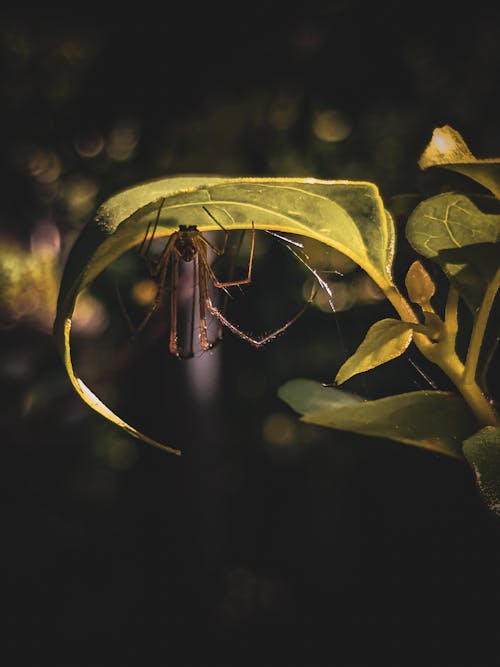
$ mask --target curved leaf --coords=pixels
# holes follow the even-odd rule
[[[488,507],[496,516],[500,519],[500,427],[487,426],[464,441],[463,446],[463,452],[474,472],[476,483],[482,498]]]
[[[109,265],[133,246],[141,243],[149,226],[157,223],[155,237],[168,236],[178,229],[178,225],[196,225],[201,232],[220,228],[202,208],[206,207],[226,229],[264,229],[301,234],[325,243],[342,252],[363,268],[382,289],[393,288],[391,269],[394,251],[394,231],[392,219],[385,210],[375,185],[363,182],[327,181],[313,179],[227,178],[216,176],[188,175],[151,181],[123,191],[104,202],[79,236],[68,258],[61,283],[54,329],[54,334],[71,382],[79,395],[89,406],[133,435],[159,447],[163,445],[146,437],[124,422],[99,400],[76,374],[71,357],[71,322],[78,295]]]
[[[335,379],[337,384],[342,384],[355,375],[372,369],[400,356],[408,347],[412,340],[413,334],[413,325],[395,319],[387,318],[377,322],[370,327],[365,338],[356,351],[340,368]]]
[[[309,380],[296,379],[288,382],[279,389],[279,397],[301,415],[301,421],[340,430],[344,430],[369,436],[381,437],[408,444],[414,445],[457,458],[463,458],[461,451],[461,442],[478,427],[465,402],[459,397],[448,392],[432,391],[413,392],[372,400],[360,401],[358,397],[347,402],[343,399],[344,391],[320,385]]]
[[[492,192],[495,196],[500,198],[500,158],[484,159],[477,159],[471,152],[460,134],[448,125],[435,129],[430,142],[424,151],[419,161],[420,168],[424,170],[430,167],[443,167],[462,174],[476,181]]]

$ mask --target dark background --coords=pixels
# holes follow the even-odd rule
[[[434,128],[448,123],[459,131],[477,157],[499,155],[499,10],[489,3],[466,6],[344,3],[306,3],[299,11],[255,6],[150,9],[139,5],[106,14],[79,9],[5,11],[0,29],[1,53],[0,247],[2,266],[0,377],[2,384],[2,597],[4,613],[2,653],[11,651],[8,665],[193,665],[453,665],[498,665],[500,526],[481,504],[469,469],[463,463],[405,445],[302,425],[275,393],[282,383],[298,375],[330,382],[342,360],[341,344],[353,351],[371,322],[392,312],[384,303],[365,305],[333,316],[311,310],[281,338],[258,351],[230,334],[211,354],[185,363],[169,358],[161,335],[102,379],[114,343],[113,311],[97,288],[74,338],[82,370],[124,417],[184,451],[178,459],[128,438],[85,407],[71,389],[50,335],[60,271],[74,239],[99,202],[118,190],[147,179],[183,173],[306,176],[374,181],[387,202],[400,193],[425,197],[457,187],[473,190],[475,185],[449,172],[421,172],[416,163]],[[422,388],[422,380],[406,360],[399,360],[369,379],[358,379],[348,388],[374,396]],[[250,319],[276,307],[290,314],[284,270],[277,261],[263,265],[264,295],[250,313]],[[323,111],[332,111],[343,133],[335,142],[320,138],[316,125]]]

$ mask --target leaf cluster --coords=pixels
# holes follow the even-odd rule
[[[74,370],[71,349],[72,318],[78,298],[105,268],[134,246],[139,245],[153,223],[156,237],[168,237],[182,226],[196,225],[201,232],[217,229],[216,219],[227,229],[256,229],[301,235],[320,242],[344,254],[366,272],[393,306],[396,316],[373,323],[356,352],[339,367],[334,387],[303,379],[293,379],[279,389],[279,396],[308,423],[373,436],[383,437],[468,461],[487,506],[500,517],[500,420],[485,382],[500,328],[493,309],[500,282],[498,258],[500,232],[500,159],[475,159],[458,132],[447,126],[436,129],[419,163],[422,169],[441,167],[461,173],[488,189],[491,195],[468,195],[451,191],[421,201],[410,214],[406,226],[406,239],[419,257],[406,270],[404,290],[397,285],[393,275],[396,236],[393,218],[373,183],[302,178],[232,178],[220,176],[182,176],[155,180],[127,189],[104,202],[80,234],[68,258],[61,284],[54,333],[71,382],[82,399],[93,409],[135,437],[178,455],[179,451],[149,437],[124,421],[97,397]],[[452,392],[433,389],[368,400],[338,388],[356,375],[368,372],[403,355],[412,344],[447,376],[456,389]],[[436,287],[427,266],[437,266],[447,281],[444,307],[436,303]],[[204,208],[214,217],[199,214]],[[460,316],[464,307],[469,317]]]

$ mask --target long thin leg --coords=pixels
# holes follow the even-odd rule
[[[178,327],[177,322],[178,300],[179,257],[174,251],[171,262],[171,277],[170,312],[170,327],[169,352],[177,356],[181,356],[178,345]]]
[[[211,279],[215,286],[220,288],[243,285],[251,283],[251,275],[255,244],[255,229],[253,221],[252,224],[252,237],[247,277],[243,279],[235,281],[229,281],[223,282],[218,280],[210,266],[209,268]],[[225,234],[223,246],[222,248],[218,248],[211,243],[202,234],[198,235],[200,239],[218,255],[224,254],[226,250],[229,233],[224,227],[206,207],[202,206],[203,209],[209,216],[221,229]]]
[[[249,258],[247,275],[246,278],[233,281],[219,281],[209,263],[206,254],[205,250],[200,243],[196,245],[198,252],[202,259],[210,276],[210,278],[215,287],[223,289],[234,286],[239,286],[251,283],[252,279],[252,273],[255,243],[255,229],[252,222],[252,238]],[[206,239],[201,235],[195,240],[201,240],[208,244]]]
[[[315,285],[314,285],[309,298],[305,305],[289,320],[282,326],[270,333],[260,338],[254,338],[241,330],[229,321],[225,317],[212,303],[209,297],[207,300],[207,309],[216,319],[233,333],[237,335],[245,341],[257,348],[262,346],[274,339],[288,329],[292,324],[298,320],[308,307],[313,300],[317,290]]]
[[[176,255],[175,244],[178,236],[178,232],[174,232],[169,238],[163,249],[156,262],[150,264],[149,269],[152,277],[156,277],[162,270],[162,267],[164,263],[168,262],[170,255],[172,254]]]
[[[145,327],[153,315],[158,309],[162,301],[165,287],[167,271],[169,266],[172,253],[165,256],[160,268],[158,282],[158,286],[154,301],[150,309],[143,320],[136,329],[134,335],[137,336]]]
[[[196,323],[195,319],[196,315],[196,298],[197,288],[199,293],[198,281],[199,269],[199,262],[198,257],[195,257],[192,274],[192,288],[191,307],[189,331],[189,351],[188,356],[191,357],[194,355],[194,332]]]
[[[155,236],[161,212],[165,201],[165,196],[162,200],[157,212],[154,223],[153,231],[149,239],[148,238],[149,233],[151,226],[151,220],[148,224],[144,238],[139,249],[139,253],[149,262],[149,254],[151,247],[153,241]]]
[[[201,350],[208,350],[213,346],[209,343],[208,336],[206,314],[206,308],[209,301],[209,293],[208,278],[206,269],[206,265],[203,259],[207,259],[202,256],[202,262],[199,261],[200,255],[198,252],[199,283],[198,281],[199,313],[199,321],[200,343]]]
[[[245,230],[241,230],[237,244],[235,244],[234,250],[231,254],[230,263],[228,271],[228,275],[232,277],[234,275],[236,260],[240,253],[245,233]],[[229,298],[232,298],[229,290],[225,287],[223,287],[224,294],[222,303],[220,307],[220,312],[225,313],[228,305]],[[222,340],[223,334],[223,325],[219,320],[215,320],[217,323],[217,333],[216,338],[212,344],[213,346]],[[214,273],[212,269],[211,280]]]
[[[147,231],[145,236],[141,245],[141,253],[144,257],[151,277],[157,279],[157,290],[153,304],[143,320],[135,331],[135,336],[139,334],[159,307],[163,298],[168,267],[173,253],[175,257],[175,241],[177,234],[175,233],[170,236],[159,258],[156,262],[152,262],[148,257],[151,241],[149,243],[146,251],[142,252],[148,232]],[[157,225],[159,217],[159,212],[158,212],[152,237],[153,238]],[[148,230],[151,224],[149,222]]]
[[[207,214],[221,229],[224,233],[224,240],[222,248],[218,248],[212,244],[205,238],[200,234],[200,236],[207,245],[209,247],[218,255],[223,255],[226,250],[229,233],[224,227],[206,207],[202,205],[202,208]]]
[[[115,279],[115,290],[118,302],[119,305],[126,322],[132,335],[135,335],[135,328],[130,317],[128,312],[125,306],[123,298],[117,281]]]

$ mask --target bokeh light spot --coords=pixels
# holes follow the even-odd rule
[[[267,416],[263,424],[263,437],[270,445],[286,446],[296,444],[298,432],[296,421],[290,416],[281,412],[276,412]]]
[[[106,310],[102,302],[87,292],[83,292],[79,297],[74,311],[72,328],[74,332],[85,335],[95,335],[103,332],[108,327],[108,318]]]
[[[116,161],[125,161],[131,158],[138,144],[140,132],[138,123],[132,119],[122,119],[115,124],[106,141],[105,148],[106,152],[110,158]]]
[[[95,201],[98,191],[98,186],[95,180],[87,176],[76,174],[65,182],[63,190],[63,196],[70,212],[74,215],[80,217],[85,217],[95,208]]]
[[[61,163],[59,158],[54,152],[39,148],[35,148],[28,151],[25,160],[26,168],[28,172],[34,179],[40,183],[47,184],[53,183],[57,181],[61,172]]]
[[[351,125],[340,111],[328,109],[326,110],[316,111],[313,117],[312,128],[315,135],[318,139],[328,142],[334,142],[341,141],[347,138],[351,131]]]
[[[93,158],[100,154],[104,148],[104,138],[98,131],[81,133],[76,136],[74,140],[74,147],[76,151],[81,157],[88,158]]]
[[[131,293],[132,298],[138,305],[145,306],[151,305],[154,301],[158,292],[158,286],[153,280],[145,279],[136,282],[132,288]]]
[[[30,244],[31,252],[37,255],[41,261],[48,261],[58,256],[60,249],[60,234],[56,225],[50,222],[40,222],[35,228],[30,237]]]

